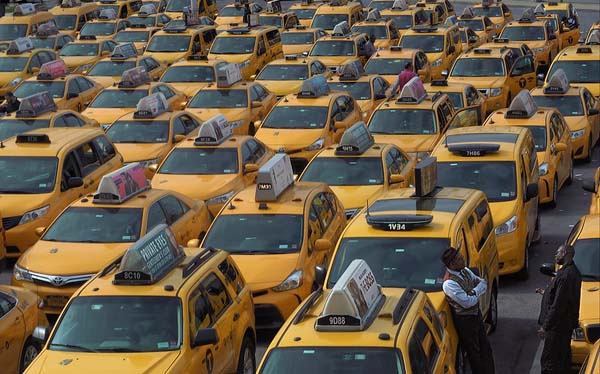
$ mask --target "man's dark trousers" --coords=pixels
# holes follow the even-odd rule
[[[567,331],[545,331],[544,344],[541,360],[541,374],[562,374],[569,373],[571,369],[571,351],[570,347],[571,339],[571,332]]]
[[[453,318],[457,332],[459,336],[459,345],[466,351],[471,368],[473,374],[495,374],[493,354],[486,335],[486,330],[483,323],[481,313],[477,315],[465,315],[461,316],[454,314]]]

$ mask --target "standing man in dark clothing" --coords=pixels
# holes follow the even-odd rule
[[[0,17],[1,17],[5,16],[6,5],[8,4],[8,0],[0,0]]]
[[[471,368],[472,374],[495,374],[493,353],[487,337],[487,333],[479,307],[479,298],[487,291],[487,284],[485,280],[477,276],[469,269],[465,267],[465,261],[460,252],[453,248],[447,248],[442,255],[442,261],[447,267],[446,279],[443,284],[443,290],[451,307],[454,322],[459,338],[459,343],[467,354]]]
[[[570,346],[572,330],[579,326],[579,315],[581,283],[581,275],[573,260],[575,252],[573,247],[569,245],[563,245],[558,248],[555,258],[557,264],[562,265],[544,292],[538,288],[537,292],[543,295],[542,304],[538,322],[541,326],[537,333],[544,341],[544,345],[541,358],[541,374],[562,374],[570,372],[571,360],[571,351]]]

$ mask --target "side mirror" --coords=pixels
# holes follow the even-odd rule
[[[539,192],[539,188],[537,183],[532,183],[527,185],[525,193],[525,201],[528,201],[538,196]]]
[[[248,163],[244,165],[244,171],[243,169],[244,174],[250,173],[258,171],[259,168],[258,165],[252,163]]]
[[[176,143],[183,141],[186,137],[185,135],[181,134],[176,134],[175,136],[174,134],[173,141]]]
[[[103,56],[108,56],[112,53],[109,51],[102,51],[101,54]]]
[[[588,115],[596,115],[600,113],[600,111],[597,109],[593,108],[588,111]]]
[[[583,181],[582,189],[588,192],[594,193],[596,192],[596,188],[595,184],[593,180],[584,180],[586,181]]]
[[[307,57],[309,54],[309,52],[307,51],[303,51],[302,54],[302,56]]]
[[[380,100],[388,98],[386,97],[388,96],[384,93],[378,92],[380,93],[374,93],[376,94],[374,96],[375,100]]]
[[[339,121],[334,121],[334,125],[333,127],[338,130],[342,130],[346,129],[346,125],[343,122]]]
[[[541,73],[537,75],[537,79],[541,81],[543,81],[545,78],[545,74],[543,73]]]
[[[326,275],[326,268],[325,268],[321,266],[316,266],[315,269],[315,282],[321,287],[323,287],[325,281]]]
[[[255,130],[261,127],[262,123],[262,121],[260,120],[256,120],[258,121],[254,121],[254,126]]]
[[[401,183],[405,180],[404,176],[403,176],[399,174],[392,174],[391,176],[390,174],[389,183],[392,184],[396,184]]]
[[[264,105],[259,101],[252,101],[251,106],[252,109],[260,108]]]
[[[567,145],[564,143],[555,143],[554,148],[555,152],[563,152],[567,150]]]
[[[218,338],[216,329],[212,328],[199,328],[190,346],[193,348],[201,346],[216,344],[219,340]]]
[[[556,275],[554,264],[548,263],[544,263],[540,266],[539,270],[542,274],[553,277]]]
[[[448,50],[448,54],[452,54],[455,53],[456,49],[457,48],[453,45],[449,47]]]
[[[32,334],[32,337],[37,340],[42,342],[46,342],[49,337],[50,329],[48,326],[36,326]]]
[[[69,92],[66,97],[67,99],[71,99],[79,97],[79,94],[77,93]]]
[[[187,242],[186,246],[190,248],[199,248],[200,246],[200,240],[198,239],[192,239]]]
[[[443,77],[448,77],[449,73],[449,71],[445,69],[445,70],[442,71],[441,74]]]
[[[314,246],[314,250],[318,252],[325,251],[327,251],[331,249],[332,245],[331,241],[330,241],[327,239],[317,239]]]
[[[31,73],[35,75],[35,74],[39,73],[40,69],[39,67],[33,67],[30,69]]]
[[[255,80],[257,75],[255,74],[254,74],[250,76],[250,80],[253,80],[251,81]]]
[[[158,164],[152,164],[148,166],[148,171],[154,174],[155,173],[156,173],[158,166]]]
[[[80,177],[70,177],[67,181],[67,185],[69,189],[71,188],[75,188],[83,186],[83,179]]]
[[[44,232],[45,232],[46,228],[47,227],[37,227],[34,231],[37,236],[40,237],[41,237]]]

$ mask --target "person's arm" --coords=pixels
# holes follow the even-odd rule
[[[568,311],[571,295],[574,291],[569,283],[574,283],[572,282],[568,282],[563,276],[555,280],[556,282],[555,294],[551,304],[549,304],[547,312],[545,316],[545,320],[542,327],[545,331],[552,330],[552,327],[558,326],[564,322],[563,319]]]
[[[391,96],[394,96],[396,94],[400,84],[400,77],[399,74],[393,86],[392,87],[391,92]]]
[[[470,308],[476,305],[481,294],[486,291],[481,292],[477,289],[481,286],[478,285],[474,290],[474,295],[468,295],[462,288],[459,284],[452,280],[448,280],[443,283],[443,290],[446,295],[456,302],[465,309]],[[480,285],[482,284],[480,281]]]

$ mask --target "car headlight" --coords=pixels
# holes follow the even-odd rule
[[[542,163],[539,167],[539,175],[542,176],[546,175],[548,172],[548,168],[549,164],[547,163]]]
[[[244,120],[240,120],[236,121],[233,121],[229,122],[231,128],[236,128],[242,126],[244,122]]]
[[[32,282],[33,280],[31,274],[28,270],[22,268],[17,265],[15,265],[13,269],[13,274],[14,278],[18,281],[27,281]]]
[[[501,95],[502,93],[502,88],[491,88],[490,87],[489,92],[490,97],[496,97]]]
[[[533,52],[537,54],[538,53],[543,53],[545,49],[546,48],[535,48],[534,47]]]
[[[317,150],[322,148],[324,143],[325,138],[321,138],[319,139],[309,146],[305,148],[305,150],[310,151]]]
[[[223,204],[227,202],[233,195],[235,191],[231,191],[224,194],[211,198],[206,201],[206,204]]]
[[[439,58],[439,59],[431,63],[431,67],[436,67],[441,66],[442,62],[442,58]]]
[[[280,292],[286,291],[298,288],[302,285],[302,277],[303,273],[302,270],[296,270],[289,275],[287,279],[286,279],[279,285],[272,288],[273,291]]]
[[[243,68],[250,66],[251,60],[249,59],[239,64],[240,69]]]
[[[580,129],[582,130],[579,130],[571,132],[571,136],[573,140],[584,136],[585,132],[585,129]]]
[[[16,85],[23,79],[19,77],[18,77],[14,79],[5,86],[7,87],[11,87]]]
[[[585,337],[584,330],[580,327],[576,327],[578,328],[573,329],[571,338],[572,340],[581,341],[585,341]]]
[[[26,223],[37,219],[44,216],[48,213],[50,206],[51,205],[46,205],[46,206],[30,211],[24,214],[19,222],[19,226]]]
[[[517,226],[517,216],[515,215],[503,223],[496,227],[495,231],[496,235],[497,236],[501,236],[512,232],[516,230]]]

